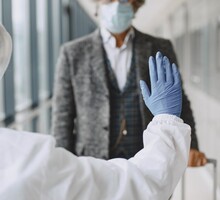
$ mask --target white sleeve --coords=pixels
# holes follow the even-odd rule
[[[62,199],[69,200],[137,200],[147,199],[158,200],[168,199],[181,176],[186,168],[190,143],[190,127],[182,122],[182,120],[176,117],[167,115],[161,115],[154,118],[144,133],[144,148],[129,160],[121,159],[115,159],[106,161],[88,157],[76,157],[69,152],[61,148],[55,148],[55,143],[53,138],[48,136],[13,131],[6,129],[0,129],[0,200],[6,200],[10,199],[21,200],[58,200]]]
[[[144,200],[148,199],[157,200],[164,200],[169,198],[183,173],[187,165],[190,143],[190,127],[183,123],[181,119],[170,115],[161,115],[154,118],[144,133],[144,149],[137,153],[134,157],[129,160],[121,159],[114,159],[107,161],[86,157],[76,157],[60,148],[56,149],[52,152],[49,167],[47,173],[47,183],[45,189],[48,196],[53,195],[52,199],[62,199],[69,200],[73,199],[108,200]]]

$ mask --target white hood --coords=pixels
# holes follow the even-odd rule
[[[0,24],[0,80],[1,80],[7,68],[11,57],[12,49],[12,42],[11,38],[9,34],[6,30],[2,24]]]

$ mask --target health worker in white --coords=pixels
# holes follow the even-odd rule
[[[163,56],[161,53],[157,53],[156,58],[149,57],[149,66],[151,82],[151,88],[148,88],[145,82],[141,81],[140,83],[144,100],[150,111],[154,114],[154,118],[143,133],[143,138],[144,148],[129,160],[123,159],[114,159],[106,161],[89,157],[77,157],[64,149],[55,147],[55,140],[52,136],[11,130],[2,128],[0,130],[0,199],[3,200],[147,200],[165,200],[169,198],[187,166],[190,144],[190,127],[179,118],[181,112],[182,98],[181,81],[175,64],[171,65],[167,57]],[[0,73],[3,74],[10,59],[12,45],[11,38],[2,25],[0,27]]]

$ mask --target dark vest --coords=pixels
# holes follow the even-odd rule
[[[119,157],[128,159],[136,154],[139,150],[143,148],[143,143],[142,136],[143,134],[141,117],[139,101],[139,97],[136,76],[136,68],[134,60],[134,53],[133,56],[130,69],[127,79],[126,84],[123,90],[124,91],[120,91],[115,74],[111,66],[109,61],[105,55],[106,61],[107,73],[108,81],[110,96],[110,135],[109,158],[114,158]]]

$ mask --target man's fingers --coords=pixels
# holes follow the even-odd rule
[[[190,153],[188,164],[189,167],[197,167],[204,166],[207,162],[207,160],[205,154],[196,150],[191,150]]]
[[[207,164],[207,160],[205,154],[201,152],[200,153],[201,165],[203,166]]]
[[[203,166],[202,161],[202,159],[200,158],[198,158],[196,164],[197,167]]]
[[[202,161],[202,165],[206,165],[207,164],[207,160],[206,157],[203,157]]]
[[[194,149],[192,149],[190,150],[189,159],[188,166],[191,167],[196,167],[199,161],[198,158],[199,160],[199,151]]]
[[[163,54],[162,56],[161,52],[157,52],[156,57],[156,63],[157,67],[158,79],[159,80],[162,82],[165,82],[165,70],[163,64]]]
[[[145,102],[145,104],[147,104],[147,100],[150,96],[150,92],[148,87],[146,83],[144,82],[146,81],[140,80],[140,86],[142,93],[143,98]]]
[[[206,158],[202,156],[200,156],[197,161],[197,166],[199,167],[200,166],[204,166],[207,162]]]
[[[188,167],[189,165],[190,167],[194,165],[193,160],[194,162],[193,157],[191,154],[189,157],[188,163]]]

